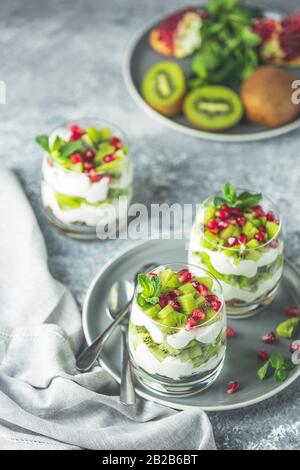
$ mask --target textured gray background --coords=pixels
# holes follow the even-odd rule
[[[133,34],[153,18],[178,6],[187,5],[192,1],[163,0],[106,0],[67,1],[51,0],[2,0],[0,14],[0,79],[7,83],[7,105],[0,105],[0,126],[1,164],[17,170],[35,210],[47,243],[50,267],[54,275],[69,286],[80,303],[91,280],[101,265],[118,251],[133,243],[128,241],[81,243],[65,239],[50,228],[42,212],[39,192],[41,153],[34,142],[34,135],[47,132],[62,121],[82,116],[100,116],[114,121],[124,128],[129,136],[136,171],[135,201],[148,203],[155,202],[196,203],[213,190],[217,190],[225,179],[238,185],[265,190],[277,201],[284,216],[286,237],[286,255],[299,266],[300,221],[299,200],[300,172],[299,165],[300,131],[269,141],[239,145],[206,142],[178,134],[163,127],[139,110],[128,94],[121,75],[121,65],[125,49]],[[300,449],[300,393],[298,380],[288,390],[262,404],[238,411],[210,414],[218,447],[228,449]],[[298,0],[262,2],[272,8],[277,5],[284,11],[299,5]]]

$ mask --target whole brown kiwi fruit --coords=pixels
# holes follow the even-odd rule
[[[243,84],[241,88],[241,96],[247,117],[250,121],[263,126],[272,127],[278,127],[287,123],[295,119],[300,112],[300,106],[292,103],[292,95],[294,91],[291,83],[297,78],[289,73],[281,69],[270,66],[262,66],[257,69]]]

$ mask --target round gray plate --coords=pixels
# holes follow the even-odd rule
[[[161,17],[139,32],[128,48],[124,63],[123,72],[125,81],[129,91],[136,102],[147,112],[163,124],[188,135],[214,141],[241,142],[245,142],[266,139],[284,134],[293,130],[300,128],[300,118],[290,123],[275,129],[264,128],[259,126],[254,125],[244,120],[236,126],[223,133],[215,133],[203,131],[195,128],[182,116],[178,116],[170,118],[162,115],[149,106],[144,100],[139,91],[142,80],[147,70],[154,64],[165,59],[178,63],[183,69],[187,77],[190,73],[190,58],[180,60],[172,58],[166,58],[153,50],[148,43],[148,36],[151,30],[160,22]],[[266,12],[265,16],[278,17],[287,14],[287,12]],[[294,69],[293,73],[300,78],[300,71]]]
[[[164,397],[148,390],[141,385],[136,383],[136,391],[141,397],[178,409],[198,407],[208,411],[233,409],[248,406],[266,399],[274,395],[285,388],[300,375],[300,366],[294,369],[287,380],[281,384],[277,384],[272,377],[260,382],[256,375],[257,370],[263,363],[257,359],[257,351],[263,347],[267,347],[270,352],[278,351],[284,355],[289,355],[290,340],[280,339],[276,345],[271,346],[263,344],[260,337],[265,333],[275,329],[276,325],[286,318],[283,312],[286,305],[293,306],[300,305],[299,287],[300,283],[300,274],[290,263],[285,262],[284,277],[277,297],[273,303],[262,312],[251,318],[240,320],[230,320],[229,324],[233,326],[236,331],[236,337],[229,339],[225,362],[222,372],[216,381],[209,389],[191,397],[183,398]],[[104,266],[95,277],[87,293],[83,309],[83,329],[87,343],[90,344],[97,335],[107,327],[110,321],[106,313],[106,297],[110,287],[115,281],[122,279],[133,279],[134,275],[143,264],[154,262],[160,264],[175,262],[186,262],[186,242],[181,240],[153,240],[138,244],[124,252]],[[121,337],[118,330],[107,342],[101,354],[101,365],[120,383],[121,350],[120,345]],[[240,392],[229,396],[226,392],[227,383],[232,380],[238,380],[241,384]]]

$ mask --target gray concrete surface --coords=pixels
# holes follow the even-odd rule
[[[165,202],[196,203],[212,190],[217,190],[224,180],[229,180],[238,185],[265,190],[278,203],[284,216],[286,241],[286,255],[300,267],[300,222],[299,199],[300,175],[300,131],[273,140],[242,145],[215,143],[189,138],[161,126],[137,107],[126,90],[121,73],[121,65],[125,49],[133,34],[154,17],[178,6],[193,3],[185,0],[110,0],[62,1],[28,0],[2,0],[0,15],[0,79],[7,83],[7,105],[0,105],[0,163],[15,170],[21,179],[39,220],[48,248],[50,269],[57,278],[68,285],[80,304],[91,280],[101,265],[120,250],[134,242],[120,241],[81,243],[63,238],[48,225],[42,211],[39,191],[41,152],[34,142],[35,135],[47,132],[62,121],[82,116],[101,116],[116,122],[127,131],[130,139],[133,158],[136,170],[135,202]],[[210,414],[218,447],[226,449],[300,449],[300,393],[299,380],[284,392],[261,404],[236,411]],[[273,8],[277,6],[284,10],[298,6],[298,0],[264,2]]]

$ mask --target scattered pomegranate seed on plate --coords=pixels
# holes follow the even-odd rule
[[[262,341],[268,344],[274,344],[276,342],[277,338],[274,332],[270,332],[262,336]]]
[[[226,333],[228,338],[231,338],[235,336],[235,329],[234,331],[233,327],[229,326],[227,326]]]
[[[261,349],[258,353],[258,357],[260,360],[267,361],[269,358],[269,354],[267,350],[265,349]]]
[[[233,394],[237,392],[240,388],[240,383],[237,381],[232,381],[228,383],[227,390],[227,394]]]
[[[287,307],[285,310],[286,315],[290,317],[299,317],[300,315],[300,308],[294,307]]]

